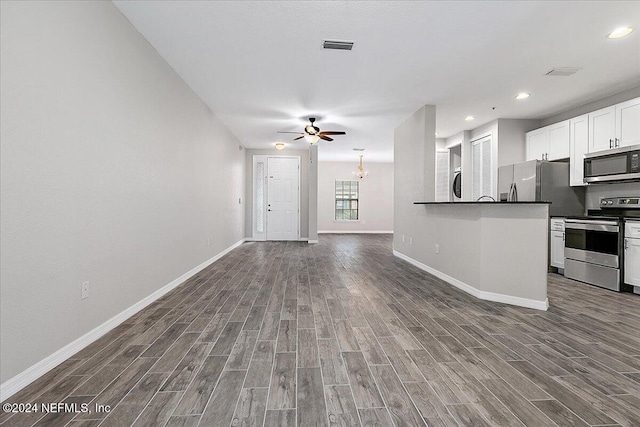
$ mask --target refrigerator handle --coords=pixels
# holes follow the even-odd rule
[[[517,184],[515,183],[513,184],[514,194],[514,201],[516,201],[517,203],[518,199]]]
[[[513,183],[511,183],[507,198],[507,201],[511,201],[513,187]]]

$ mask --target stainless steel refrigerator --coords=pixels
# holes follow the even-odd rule
[[[585,210],[584,199],[584,187],[570,187],[569,182],[569,163],[559,162],[552,162],[537,160],[523,162],[498,168],[498,192],[500,201],[550,201],[550,216],[576,216],[584,215]]]

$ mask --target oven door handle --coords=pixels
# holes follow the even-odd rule
[[[566,220],[565,225],[565,229],[585,230],[594,231],[599,231],[612,232],[619,233],[619,225],[611,225],[611,223],[602,222],[582,223],[571,222],[568,220]]]

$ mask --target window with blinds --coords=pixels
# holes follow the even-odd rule
[[[358,220],[359,218],[358,206],[359,202],[359,181],[350,181],[335,180],[335,220]]]
[[[449,201],[450,188],[449,173],[449,150],[436,151],[436,187],[435,202],[445,202]]]
[[[492,141],[491,136],[488,136],[472,142],[472,148],[471,152],[472,162],[472,197],[474,201],[483,196],[493,196],[492,169]]]

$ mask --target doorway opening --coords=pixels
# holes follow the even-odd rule
[[[296,241],[300,239],[300,158],[295,156],[280,156],[254,155],[253,160],[253,234],[253,240]]]

